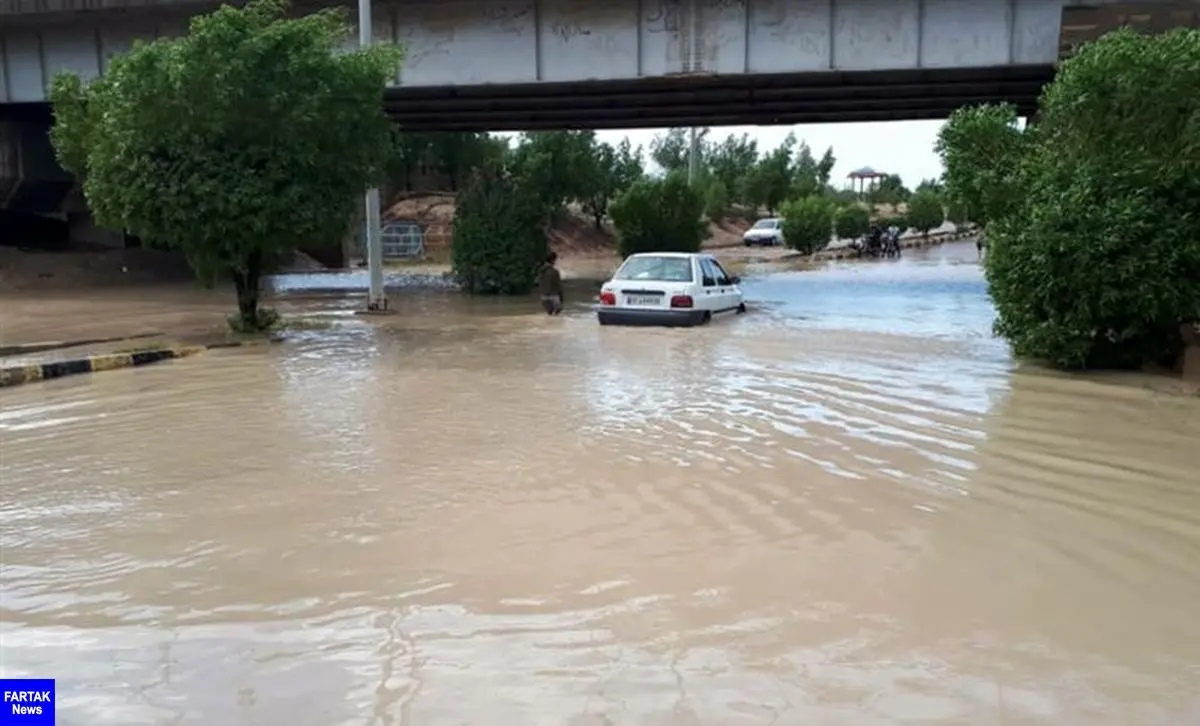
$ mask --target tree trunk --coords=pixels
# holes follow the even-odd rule
[[[259,288],[262,271],[262,264],[261,255],[257,252],[253,252],[248,255],[244,271],[234,270],[233,277],[237,298],[240,322],[244,331],[255,331],[261,329],[261,323],[258,310],[259,294]]]

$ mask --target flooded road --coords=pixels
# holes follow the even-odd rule
[[[376,325],[352,318],[352,301],[322,304],[345,324],[269,348],[222,351],[164,365],[24,386],[0,393],[0,670],[5,677],[57,677],[59,724],[512,725],[973,724],[1200,724],[1200,398],[1016,370],[1004,346],[989,335],[992,313],[971,246],[951,245],[900,261],[761,275],[745,283],[756,312],[696,330],[601,329],[581,303],[560,320],[539,315],[535,302],[466,301],[452,293],[402,296],[401,314]]]

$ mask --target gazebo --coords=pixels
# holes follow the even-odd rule
[[[849,172],[848,177],[851,181],[851,187],[860,194],[864,194],[870,189],[876,186],[880,181],[888,176],[887,173],[877,171],[869,167],[863,167]]]

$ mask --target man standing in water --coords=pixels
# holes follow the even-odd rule
[[[539,269],[537,277],[537,284],[543,308],[548,315],[557,315],[562,312],[564,299],[561,274],[555,265],[557,258],[556,252],[551,251],[547,256],[546,261]]]

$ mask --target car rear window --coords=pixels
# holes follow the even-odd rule
[[[681,257],[657,257],[649,256],[629,258],[618,270],[613,279],[620,280],[633,280],[683,282],[693,282],[692,265],[690,259]]]
[[[753,225],[753,229],[775,229],[778,225],[778,220],[772,219],[763,219],[765,220],[760,220]]]

